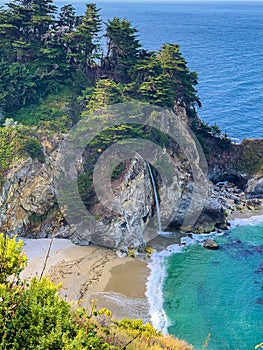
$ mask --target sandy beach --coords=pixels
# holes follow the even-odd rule
[[[243,211],[234,211],[234,212],[229,214],[228,219],[228,220],[243,219],[248,219],[252,217],[254,217],[263,216],[263,200],[262,203],[262,207],[256,210],[248,210],[241,212]]]
[[[44,275],[49,276],[55,284],[61,283],[60,295],[68,301],[78,301],[80,305],[90,311],[93,300],[95,300],[99,309],[104,307],[110,309],[117,320],[125,317],[134,318],[140,318],[146,321],[150,321],[149,306],[146,296],[146,285],[150,271],[146,262],[128,257],[120,257],[112,250],[102,247],[92,245],[88,246],[80,246],[73,244],[70,240],[62,239],[54,239],[52,244],[50,253],[45,270]],[[28,258],[28,264],[25,270],[21,275],[22,278],[30,278],[34,276],[40,276],[43,269],[45,259],[50,243],[51,239],[33,239],[23,238],[24,244],[24,249]],[[179,243],[181,235],[177,233],[168,236],[159,236],[152,242],[155,247],[166,247],[171,244]],[[234,225],[236,220],[249,218],[253,220],[260,219],[262,214],[262,210],[251,213],[233,213],[228,217]]]
[[[88,246],[80,246],[74,245],[71,241],[63,239],[54,239],[48,260],[44,275],[49,276],[56,283],[62,283],[60,291],[61,296],[70,301],[77,301],[89,311],[92,300],[96,300],[99,309],[105,307],[111,310],[115,318],[120,319],[124,317],[137,318],[141,318],[144,320],[149,320],[149,308],[145,294],[146,288],[146,284],[149,273],[146,262],[127,257],[123,258],[119,257],[115,252],[109,249],[92,245]],[[24,249],[28,257],[28,264],[26,269],[21,275],[22,278],[30,278],[34,276],[40,276],[48,249],[50,243],[50,239],[31,239],[23,238],[24,244]]]

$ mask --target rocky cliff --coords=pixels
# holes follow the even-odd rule
[[[89,210],[96,219],[96,226],[84,227],[81,222],[70,226],[65,222],[57,228],[55,223],[58,210],[54,185],[54,158],[52,154],[46,157],[46,162],[42,164],[29,158],[18,165],[7,173],[5,182],[2,188],[0,199],[0,220],[1,228],[12,234],[37,238],[50,236],[52,232],[58,236],[71,239],[74,243],[85,244],[92,243],[113,248],[120,248],[126,250],[130,247],[144,246],[146,240],[153,238],[157,234],[156,205],[153,189],[146,163],[138,159],[134,159],[128,163],[126,168],[121,177],[113,182],[113,192],[120,202],[123,209],[121,213],[115,213],[109,210],[99,203],[95,202]],[[159,198],[163,214],[167,213],[171,214],[173,208],[168,208],[167,203],[173,203],[177,206],[169,226],[174,229],[180,229],[184,218],[189,208],[192,196],[193,189],[191,177],[187,180],[187,174],[183,171],[176,174],[176,183],[166,187],[159,183]],[[196,224],[200,231],[204,229],[207,231],[216,224],[225,223],[224,210],[217,200],[208,198],[200,218]],[[146,225],[150,230],[150,237],[144,236]]]
[[[105,208],[95,204],[92,209],[95,217],[97,218],[97,224],[92,231],[82,226],[81,223],[69,227],[66,222],[62,226],[56,227],[55,223],[58,209],[56,202],[54,183],[54,160],[53,155],[49,155],[46,159],[45,165],[29,158],[8,172],[1,191],[0,202],[0,221],[1,229],[7,231],[11,234],[17,234],[21,236],[33,237],[37,238],[49,236],[55,229],[54,233],[58,236],[70,238],[73,242],[81,244],[87,244],[92,243],[113,248],[118,247],[124,248],[143,245],[144,241],[143,236],[144,227],[147,221],[147,218],[152,216],[154,202],[151,184],[148,172],[144,164],[138,160],[133,160],[126,171],[121,180],[115,183],[115,194],[121,202],[124,209],[122,214],[115,215]]]
[[[14,168],[10,169],[6,175],[4,184],[3,184],[0,197],[0,222],[2,230],[5,230],[13,234],[36,236],[38,237],[45,235],[40,229],[41,225],[47,218],[55,204],[55,196],[54,189],[52,185],[52,181],[53,163],[48,159],[45,165],[35,160],[28,158]]]
[[[64,219],[59,226],[56,220],[59,210],[56,198],[56,190],[54,184],[56,149],[44,147],[46,159],[44,164],[29,158],[18,164],[7,172],[2,186],[0,198],[0,223],[1,229],[10,233],[30,237],[47,237],[53,234],[59,237],[69,238],[76,243],[84,245],[91,243],[112,248],[119,248],[127,251],[129,247],[145,246],[146,241],[154,237],[158,233],[156,214],[156,202],[147,164],[139,157],[126,162],[125,167],[119,177],[112,182],[113,193],[121,204],[122,211],[115,212],[104,206],[96,200],[87,209],[94,218],[93,225],[85,225],[80,221],[69,226]],[[213,182],[207,182],[206,187],[197,189],[195,176],[203,176],[198,160],[189,167],[179,153],[171,155],[171,149],[164,150],[172,159],[177,171],[169,184],[165,183],[154,167],[153,169],[163,220],[163,228],[182,230],[188,232],[208,232],[214,229],[227,229],[227,219],[226,214],[234,211],[255,210],[261,208],[263,195],[263,178],[258,165],[259,160],[262,149],[262,140],[246,140],[240,145],[235,145],[229,149],[224,151],[214,148],[208,159],[209,170],[208,175]],[[215,185],[218,180],[225,183]],[[47,144],[47,140],[42,142],[43,146]],[[232,180],[233,184],[224,182]],[[252,157],[255,151],[256,159]]]
[[[207,139],[207,147],[210,149],[207,153],[207,160],[209,169],[208,174],[209,179],[215,183],[218,182],[229,181],[234,183],[242,189],[245,189],[251,179],[259,180],[263,174],[263,139],[245,139],[239,144],[232,143],[232,144],[225,148],[221,148],[218,144],[216,138],[211,137]]]

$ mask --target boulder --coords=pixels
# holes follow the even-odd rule
[[[257,199],[251,199],[247,200],[246,204],[248,209],[251,210],[257,210],[261,209],[262,205],[261,200]]]
[[[209,232],[214,231],[215,227],[222,228],[226,226],[226,222],[225,209],[220,200],[219,199],[207,198],[203,211],[196,223],[194,227],[194,232],[199,233],[205,232]]]
[[[253,198],[262,199],[263,197],[263,177],[261,176],[257,176],[252,178],[248,181],[245,191],[245,192],[248,198]]]
[[[212,240],[211,239],[207,239],[203,244],[203,247],[211,250],[217,250],[219,249],[219,245]]]

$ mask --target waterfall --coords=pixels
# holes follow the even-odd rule
[[[156,206],[157,215],[158,225],[158,232],[162,232],[161,226],[161,222],[160,209],[158,195],[156,185],[152,171],[150,164],[147,161],[147,164],[150,176],[151,182],[153,187],[155,200]]]

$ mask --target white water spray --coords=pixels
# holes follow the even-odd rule
[[[162,232],[161,221],[160,208],[158,195],[156,185],[152,171],[150,164],[147,161],[147,164],[151,180],[152,185],[153,187],[155,200],[156,206],[157,215],[158,225],[158,232]]]

